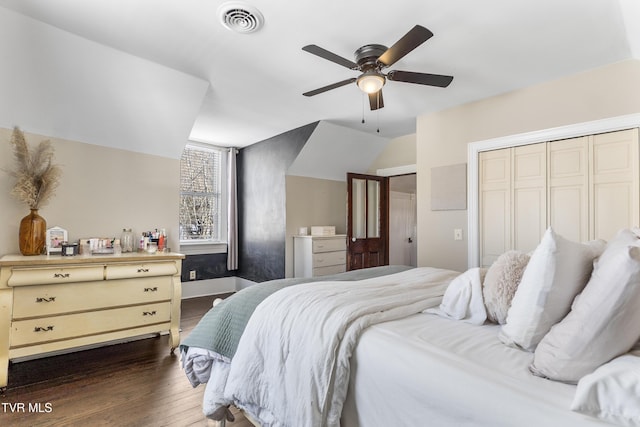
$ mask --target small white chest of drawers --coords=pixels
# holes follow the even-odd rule
[[[340,273],[346,271],[346,235],[335,235],[331,236],[294,236],[294,277],[314,277]]]
[[[181,285],[180,278],[183,254],[160,254],[134,253],[130,254],[82,257],[63,257],[59,255],[28,256],[8,255],[0,258],[0,389],[7,386],[9,360],[148,334],[168,331],[171,352],[179,345]]]

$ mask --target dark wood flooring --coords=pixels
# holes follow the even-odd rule
[[[178,351],[170,355],[167,335],[12,364],[9,370],[9,380],[6,392],[0,396],[0,426],[215,426],[214,422],[205,418],[201,410],[204,385],[192,388],[180,366]],[[187,335],[211,306],[214,296],[190,299],[182,301],[182,335]],[[239,414],[234,423],[227,423],[227,427],[250,427],[250,423]]]

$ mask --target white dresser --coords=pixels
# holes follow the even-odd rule
[[[312,277],[321,276],[339,273],[346,271],[346,235],[334,235],[330,236],[294,236],[294,277]]]
[[[0,258],[0,388],[6,387],[8,376],[8,361],[12,359],[100,343],[153,333],[168,331],[170,335],[169,343],[172,352],[179,344],[181,285],[180,278],[183,255],[174,253],[162,254],[133,253],[120,255],[63,257],[59,255],[26,256],[8,255]]]

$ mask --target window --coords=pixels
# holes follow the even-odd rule
[[[226,234],[225,207],[223,193],[224,183],[223,178],[224,158],[222,149],[189,144],[185,148],[181,157],[180,192],[180,244],[217,243],[222,242]]]

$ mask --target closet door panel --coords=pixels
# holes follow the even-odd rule
[[[564,140],[554,141],[547,144],[548,156],[548,223],[557,233],[566,238],[575,241],[587,241],[589,237],[589,174],[588,160],[589,148],[589,136]]]
[[[513,148],[512,164],[513,176],[513,211],[512,248],[529,253],[536,248],[547,227],[546,188],[546,143],[541,143]]]
[[[593,238],[609,240],[615,236],[618,230],[622,228],[629,228],[634,226],[632,222],[633,212],[633,186],[629,183],[617,183],[613,184],[600,184],[596,186],[593,191],[594,221],[593,220],[594,232]]]
[[[592,137],[591,151],[592,161],[591,173],[592,181],[590,200],[592,216],[591,225],[591,238],[611,239],[620,228],[626,228],[638,226],[640,221],[638,149],[638,129],[627,130],[596,135]]]
[[[511,209],[511,148],[480,153],[479,159],[480,185],[479,192],[480,214],[479,218],[480,240],[480,261],[482,266],[489,266],[503,253],[510,249]]]

